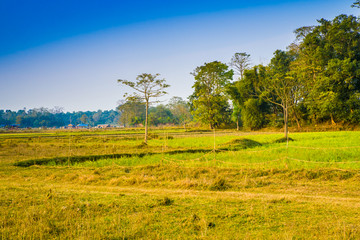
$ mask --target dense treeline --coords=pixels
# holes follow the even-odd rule
[[[234,54],[229,65],[218,61],[210,62],[196,68],[192,74],[195,81],[192,87],[194,91],[188,99],[188,103],[180,102],[187,120],[180,120],[179,116],[175,116],[171,110],[162,105],[149,109],[150,124],[154,125],[170,123],[177,124],[188,121],[193,117],[193,121],[206,125],[211,128],[241,126],[252,130],[267,127],[284,127],[286,137],[289,125],[298,126],[325,123],[358,124],[360,120],[360,25],[359,18],[351,15],[340,15],[331,20],[320,19],[317,26],[307,26],[294,30],[297,39],[284,50],[276,50],[269,64],[250,67],[250,54],[243,52]],[[126,125],[132,125],[143,122],[145,113],[143,102],[140,98],[133,98],[121,105],[119,109],[123,113],[120,119]],[[359,3],[355,2],[353,6],[357,8]]]
[[[91,127],[101,124],[119,125],[123,125],[127,127],[142,126],[145,120],[145,105],[141,102],[135,101],[133,102],[124,102],[120,104],[116,110],[108,110],[104,111],[100,110],[96,111],[63,112],[61,108],[48,109],[44,108],[25,110],[14,111],[8,110],[0,110],[0,127],[10,127],[14,126],[23,128],[54,127],[62,127],[71,124],[75,125],[82,124],[87,124]],[[191,117],[188,104],[179,97],[173,97],[167,105],[158,105],[149,108],[149,123],[154,126],[165,125],[186,125],[191,119]]]
[[[149,124],[154,126],[165,125],[181,125],[186,127],[186,124],[190,122],[192,118],[190,111],[189,104],[180,97],[174,97],[170,99],[169,104],[165,105],[161,104],[156,106],[150,107],[148,113],[149,120]],[[118,110],[120,113],[119,123],[127,127],[132,126],[143,125],[145,121],[145,117],[146,113],[145,105],[139,98],[134,98],[130,101],[124,101],[118,106]]]
[[[268,65],[260,65],[249,67],[250,54],[244,53],[236,53],[230,63],[231,69],[225,64],[217,61],[206,63],[195,70],[194,93],[190,97],[192,112],[198,120],[213,127],[227,125],[229,117],[236,123],[250,129],[257,129],[267,126],[285,126],[285,132],[287,133],[288,124],[294,124],[298,126],[328,122],[334,125],[338,123],[347,124],[358,124],[360,120],[360,25],[359,18],[354,16],[340,15],[330,21],[323,19],[318,21],[319,25],[299,28],[295,30],[296,40],[285,50],[276,50],[273,57]],[[232,100],[232,111],[228,110],[228,99]],[[234,81],[230,81],[234,76],[238,78]]]
[[[105,111],[97,110],[99,111],[73,112],[68,112],[64,113],[61,108],[48,109],[46,108],[38,108],[40,109],[21,110],[17,111],[5,110],[0,110],[0,126],[4,127],[16,125],[20,127],[25,128],[32,127],[30,128],[41,127],[59,127],[66,126],[69,124],[77,125],[82,123],[87,124],[90,126],[95,126],[99,124],[117,124],[119,117],[119,113],[113,110]]]

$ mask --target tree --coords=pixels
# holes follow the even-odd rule
[[[174,123],[174,119],[170,109],[165,106],[161,104],[154,107],[149,108],[149,122],[153,125],[157,126],[161,124],[161,125],[170,124]]]
[[[165,83],[165,79],[158,79],[160,74],[156,74],[152,75],[152,74],[143,73],[143,74],[138,75],[135,82],[130,81],[126,80],[118,79],[118,82],[124,85],[128,86],[138,92],[130,94],[126,93],[124,96],[127,101],[131,101],[135,99],[142,99],[145,103],[145,132],[144,143],[147,144],[148,134],[148,113],[149,105],[151,104],[150,99],[160,97],[168,93],[163,90],[171,86]]]
[[[50,109],[50,113],[57,114],[63,113],[64,112],[64,108],[59,106],[54,106],[54,108],[52,109]]]
[[[125,126],[129,126],[137,124],[143,123],[145,116],[145,106],[141,98],[134,98],[129,101],[121,101],[117,109],[120,113],[119,123],[124,125]]]
[[[284,134],[286,139],[288,136],[288,123],[289,109],[293,107],[297,101],[299,94],[299,84],[298,79],[294,77],[291,73],[291,64],[294,60],[293,56],[287,52],[279,50],[276,50],[268,68],[267,73],[264,78],[262,78],[259,86],[262,92],[260,96],[266,100],[274,104],[279,106],[283,109],[284,125]]]
[[[265,113],[269,112],[269,104],[266,102],[261,100],[260,97],[261,93],[259,87],[261,79],[265,78],[266,71],[264,66],[260,65],[259,66],[255,66],[251,69],[247,69],[244,71],[244,75],[243,79],[234,82],[228,85],[227,90],[228,94],[232,100],[233,106],[233,120],[237,122],[238,129],[241,122],[247,128],[254,129],[258,129],[262,127],[265,122],[263,119],[259,120],[254,117],[257,116],[263,118]]]
[[[232,57],[229,65],[233,68],[236,75],[239,75],[239,79],[235,82],[228,85],[228,87],[227,92],[230,97],[231,98],[233,107],[232,112],[231,119],[235,122],[237,126],[237,130],[239,130],[241,115],[241,110],[243,109],[244,105],[241,99],[240,93],[238,88],[236,87],[239,85],[239,81],[242,81],[244,78],[244,71],[248,69],[250,65],[250,55],[245,52],[241,52],[243,53],[235,53],[233,57]]]
[[[80,119],[80,121],[84,124],[88,123],[88,116],[85,114],[83,114]]]
[[[176,96],[170,99],[168,106],[170,109],[173,115],[178,123],[184,126],[184,129],[186,129],[186,125],[191,119],[191,115],[190,111],[189,104],[180,97],[176,97]]]
[[[237,130],[239,130],[240,127],[241,111],[243,107],[242,96],[241,98],[240,90],[238,87],[240,83],[240,81],[236,81],[227,85],[227,89],[226,90],[228,95],[232,101],[233,109],[232,108],[231,120],[235,122],[237,126]]]
[[[241,111],[241,107],[237,104],[235,103],[237,102],[233,102],[233,107],[231,117],[232,120],[236,123],[237,127],[237,131],[239,131],[240,127]]]
[[[210,128],[212,129],[220,124],[229,122],[230,118],[230,111],[227,97],[225,95],[225,87],[232,79],[233,71],[228,69],[227,65],[217,61],[213,61],[202,66],[196,68],[192,74],[195,78],[195,82],[193,86],[194,92],[189,98],[191,102],[191,109],[196,119],[205,124],[209,124]]]
[[[263,125],[264,121],[264,113],[261,111],[262,99],[250,98],[244,104],[243,116],[244,126],[249,129],[254,130],[260,129]]]
[[[99,110],[98,111],[92,114],[92,119],[94,123],[94,125],[95,125],[99,124],[99,120],[101,119],[102,112],[103,111]]]
[[[21,115],[17,115],[16,120],[16,124],[21,125],[23,124],[23,116]]]
[[[356,1],[352,4],[351,8],[352,7],[360,8],[360,0]]]
[[[236,74],[240,76],[240,80],[242,80],[244,76],[244,72],[250,65],[250,55],[245,52],[241,52],[243,53],[235,53],[230,62],[230,66],[234,68]]]
[[[338,121],[344,121],[355,122],[360,120],[360,111],[358,110],[360,105],[360,74],[359,70],[360,64],[360,21],[354,16],[341,15],[336,17],[331,21],[323,19],[319,20],[319,25],[314,27],[304,35],[299,45],[298,59],[295,62],[297,66],[296,73],[304,81],[304,102],[309,112],[311,118],[316,121],[330,120],[333,125]]]

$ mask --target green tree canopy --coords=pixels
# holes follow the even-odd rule
[[[176,122],[184,126],[184,128],[186,128],[186,124],[191,121],[191,118],[190,107],[188,103],[180,97],[176,97],[176,96],[171,98],[168,104],[168,106],[174,117]]]
[[[224,95],[226,94],[225,87],[232,79],[233,75],[233,71],[228,69],[228,65],[217,61],[206,63],[202,66],[196,68],[192,74],[195,76],[195,82],[193,86],[195,92],[190,97],[191,105],[191,109],[196,119],[205,124],[209,125],[211,129],[215,127],[219,126],[223,123],[228,123],[230,119],[230,111],[227,97]]]
[[[149,120],[150,124],[155,126],[169,124],[175,123],[172,121],[174,120],[173,115],[169,108],[168,108],[164,105],[161,104],[155,107],[150,107],[149,112]]]
[[[143,101],[139,98],[131,98],[130,100],[126,101],[121,101],[120,104],[117,109],[121,114],[119,119],[119,123],[124,125],[125,127],[130,126],[131,126],[142,123],[145,119],[145,105]]]
[[[304,83],[304,99],[311,118],[316,121],[321,121],[330,119],[333,124],[337,121],[345,121],[356,122],[360,120],[360,114],[359,110],[360,102],[360,28],[359,19],[354,16],[341,15],[336,17],[331,21],[323,19],[319,20],[319,25],[315,27],[305,35],[299,45],[298,59],[296,61],[297,68],[296,71],[299,77],[301,77]]]
[[[274,57],[272,58],[267,71],[266,77],[262,79],[260,83],[260,87],[262,91],[261,97],[275,105],[277,105],[282,108],[283,112],[284,122],[284,128],[285,136],[287,139],[288,133],[288,118],[290,109],[295,106],[300,97],[300,83],[296,75],[292,73],[291,68],[292,63],[295,59],[291,53],[280,50],[276,50],[274,53]]]

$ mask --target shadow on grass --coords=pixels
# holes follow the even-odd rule
[[[29,167],[33,165],[44,165],[51,164],[60,165],[69,164],[80,163],[88,161],[97,161],[103,159],[113,159],[127,157],[137,157],[141,158],[147,156],[159,154],[171,154],[169,155],[188,153],[205,153],[210,152],[213,150],[203,149],[188,149],[186,150],[178,150],[163,152],[155,152],[133,153],[112,154],[100,155],[92,155],[80,156],[62,157],[48,158],[28,160],[18,162],[14,164],[14,166],[23,167]]]
[[[277,139],[273,142],[276,143],[283,143],[295,141],[295,140],[289,137],[290,138],[288,138],[282,137],[284,138]]]
[[[260,147],[264,145],[254,140],[253,140],[245,138],[240,138],[242,139],[234,139],[228,142],[223,144],[220,146],[220,150],[225,150],[234,151],[246,149],[251,148]]]

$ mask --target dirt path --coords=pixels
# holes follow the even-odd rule
[[[154,188],[131,187],[100,186],[82,185],[50,184],[45,186],[51,188],[56,191],[77,193],[96,194],[119,194],[119,193],[135,195],[146,194],[152,195],[185,198],[202,198],[230,200],[250,200],[271,201],[282,200],[302,202],[310,202],[320,204],[334,204],[356,208],[360,208],[360,197],[342,197],[318,195],[317,194],[313,195],[300,193],[299,194],[293,193],[277,193],[241,191],[211,191],[201,190],[203,191],[195,190],[191,190],[159,188],[153,189]]]

